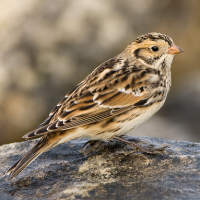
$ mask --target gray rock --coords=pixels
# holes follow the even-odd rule
[[[182,141],[169,141],[158,138],[142,137],[125,137],[130,141],[134,141],[144,146],[152,146],[155,148],[166,146],[165,152],[154,155],[142,153],[123,143],[113,140],[107,143],[98,143],[91,147],[86,146],[85,151],[86,155],[80,154],[80,149],[87,140],[79,139],[60,145],[53,149],[41,155],[16,178],[10,181],[6,180],[5,177],[0,178],[0,192],[10,195],[17,199],[98,199],[115,199],[119,200],[134,199],[154,199],[185,199],[195,200],[199,199],[200,195],[200,144]],[[27,141],[20,143],[14,143],[0,146],[0,176],[29,149],[37,141]]]
[[[7,195],[0,193],[0,200],[15,200],[15,199]]]

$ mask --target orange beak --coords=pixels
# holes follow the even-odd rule
[[[173,43],[170,48],[169,47],[167,53],[170,54],[174,54],[172,55],[178,54],[184,51]]]

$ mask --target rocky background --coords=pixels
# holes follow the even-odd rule
[[[154,31],[164,33],[172,37],[176,44],[184,49],[184,53],[175,57],[172,68],[172,77],[173,83],[171,91],[165,105],[158,114],[131,134],[162,137],[166,139],[185,140],[200,142],[200,126],[199,122],[200,116],[200,63],[199,59],[200,51],[200,1],[192,0],[167,0],[163,1],[155,0],[108,0],[83,0],[56,0],[30,0],[26,1],[0,0],[0,7],[0,129],[0,144],[21,141],[21,137],[27,132],[33,129],[47,117],[50,111],[64,95],[84,78],[90,72],[104,61],[119,53],[134,39],[142,34]]]

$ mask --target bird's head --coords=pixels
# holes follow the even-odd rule
[[[168,66],[170,66],[174,56],[175,55],[184,51],[181,49],[173,43],[173,40],[169,37],[163,34],[157,33],[149,33],[144,35],[143,35],[134,40],[127,48],[127,49],[131,55],[141,63],[150,67],[157,68],[161,67],[162,62],[165,61]]]

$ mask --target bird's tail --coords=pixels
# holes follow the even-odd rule
[[[53,136],[54,138],[54,134],[52,132],[51,135],[46,134],[48,135],[42,137],[40,141],[31,149],[18,161],[2,176],[9,175],[9,179],[11,179],[18,175],[21,171],[27,167],[32,161],[36,159],[39,155],[53,147],[57,146],[57,145],[59,141],[57,140],[52,139]],[[51,137],[51,141],[50,139]]]

